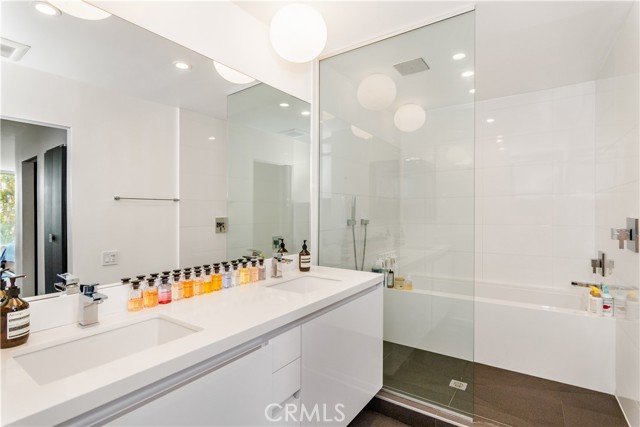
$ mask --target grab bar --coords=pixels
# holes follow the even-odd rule
[[[136,200],[157,201],[170,201],[177,202],[181,200],[178,198],[150,198],[130,197],[123,197],[115,195],[114,198],[115,201],[126,200]]]

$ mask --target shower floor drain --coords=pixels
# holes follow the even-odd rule
[[[459,381],[452,379],[450,382],[449,386],[460,390],[465,391],[468,385],[467,383],[460,381]]]

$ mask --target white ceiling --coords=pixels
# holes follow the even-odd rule
[[[560,86],[595,79],[603,59],[631,6],[630,1],[497,1],[478,1],[476,5],[476,99],[480,100]],[[418,26],[438,17],[469,6],[469,2],[435,1],[301,1],[318,9],[324,16],[328,29],[328,40],[323,55],[328,55],[401,30]],[[267,25],[276,11],[289,2],[265,1],[235,1],[237,5]]]
[[[87,21],[64,14],[57,16],[46,16],[36,11],[28,1],[2,1],[0,5],[1,11],[1,36],[32,47],[18,64],[162,104],[183,108],[220,118],[226,118],[226,95],[245,86],[233,84],[220,77],[214,69],[212,60],[164,38],[114,16],[98,21]],[[177,70],[172,63],[178,60],[186,61],[194,67],[189,70]]]

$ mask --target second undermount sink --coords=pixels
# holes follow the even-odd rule
[[[194,333],[201,329],[165,316],[159,315],[123,325],[103,328],[99,326],[90,334],[28,350],[23,353],[15,352],[14,358],[38,384],[43,385],[99,366],[118,359],[167,343]]]
[[[268,286],[272,289],[298,293],[307,293],[321,290],[334,289],[338,286],[341,281],[338,279],[329,278],[314,276],[305,276],[283,282],[274,284]]]

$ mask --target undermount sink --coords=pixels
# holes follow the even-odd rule
[[[284,291],[299,293],[307,293],[320,290],[333,289],[340,283],[339,279],[328,278],[315,276],[306,276],[271,285],[268,285],[269,288]]]
[[[38,384],[43,385],[99,366],[118,359],[167,343],[194,333],[201,329],[159,314],[157,317],[147,318],[121,326],[101,329],[99,325],[94,333],[35,349],[30,349],[22,354],[16,354],[14,358]]]

